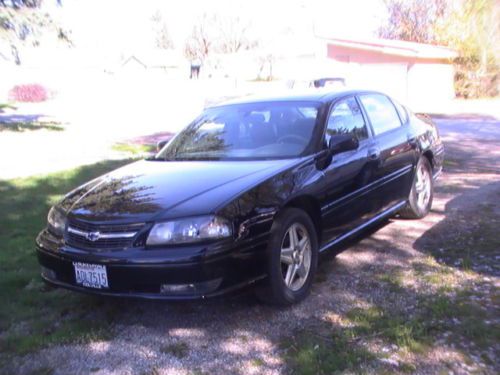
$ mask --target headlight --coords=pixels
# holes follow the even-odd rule
[[[63,213],[62,213],[58,210],[56,208],[52,207],[49,212],[48,215],[47,219],[49,228],[49,230],[53,232],[54,234],[62,236],[64,234],[64,230],[66,225],[66,219]]]
[[[191,243],[206,240],[219,239],[232,236],[232,226],[227,220],[213,216],[203,216],[159,223],[154,225],[150,232],[147,241],[147,245],[174,244],[178,244]]]

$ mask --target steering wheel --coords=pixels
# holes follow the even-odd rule
[[[288,139],[292,142],[290,143],[305,144],[309,141],[306,138],[295,134],[287,134],[277,139],[277,143],[282,143],[280,144],[287,143],[289,143],[284,141]]]

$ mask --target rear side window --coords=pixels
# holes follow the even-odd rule
[[[375,135],[381,134],[399,127],[401,126],[401,122],[395,107],[389,99],[385,95],[377,94],[366,94],[364,95],[360,95],[360,99],[370,119]]]
[[[351,134],[361,140],[367,138],[368,136],[366,125],[362,115],[361,110],[355,98],[353,96],[346,99],[343,99],[336,103],[330,114],[328,121],[326,133],[326,140],[328,145],[329,139],[333,136],[341,134]]]

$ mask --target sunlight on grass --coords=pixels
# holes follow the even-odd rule
[[[127,143],[117,143],[112,146],[112,150],[129,154],[133,156],[137,156],[147,154],[154,153],[156,150],[156,146],[154,145],[135,144]]]
[[[286,359],[295,374],[305,375],[330,374],[342,371],[358,369],[360,365],[372,360],[376,357],[365,349],[350,341],[342,330],[334,331],[327,337],[319,336],[307,331],[297,332],[294,337],[283,341],[282,345],[286,352]]]

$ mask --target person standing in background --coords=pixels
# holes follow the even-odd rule
[[[191,79],[195,78],[198,79],[199,77],[200,69],[202,64],[200,59],[197,57],[191,61],[191,72],[190,77]]]

